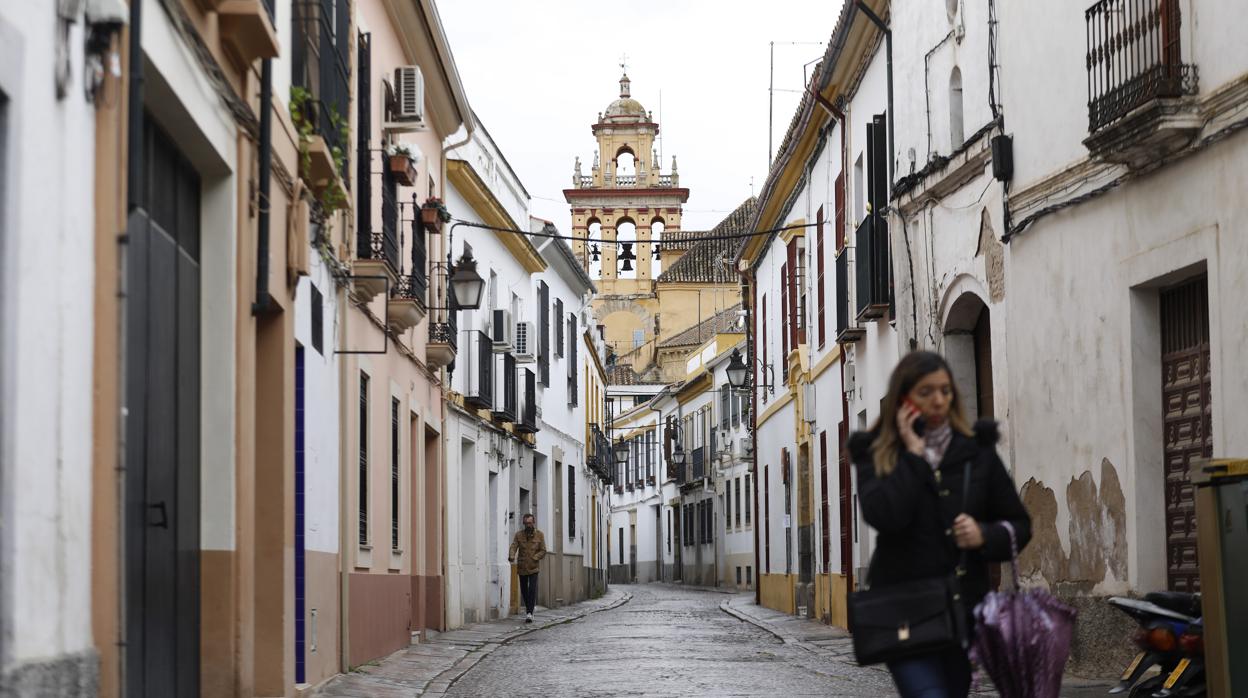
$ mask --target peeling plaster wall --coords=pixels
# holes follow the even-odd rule
[[[1033,479],[1028,488],[1066,488],[1062,496],[1023,489],[1034,516],[1054,521],[1066,562],[1036,571],[1050,584],[1073,582],[1095,593],[1141,592],[1166,587],[1165,569],[1160,348],[1156,303],[1158,288],[1203,271],[1208,275],[1212,366],[1213,452],[1216,456],[1248,453],[1248,432],[1234,427],[1248,420],[1248,357],[1236,348],[1248,341],[1248,307],[1237,301],[1248,293],[1248,274],[1240,262],[1248,256],[1248,238],[1240,234],[1248,223],[1248,204],[1234,192],[1248,191],[1248,139],[1238,136],[1065,213],[1043,219],[1007,247],[1010,316],[1021,320],[1009,323],[1009,383],[1016,468],[1020,480]],[[1047,539],[1038,520],[1036,545]]]

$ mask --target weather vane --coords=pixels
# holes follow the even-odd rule
[[[622,72],[627,73],[627,55],[625,52],[621,57],[619,66],[620,65]]]

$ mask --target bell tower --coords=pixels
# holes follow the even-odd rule
[[[688,198],[689,190],[680,187],[674,156],[669,173],[664,174],[655,143],[660,127],[651,114],[631,94],[631,80],[625,72],[619,78],[619,97],[610,103],[591,128],[598,144],[590,172],[584,174],[579,157],[575,163],[572,188],[564,190],[572,215],[573,251],[598,284],[601,295],[653,294],[653,280],[661,272],[661,265],[675,261],[659,252],[663,235],[680,232],[682,207]],[[604,242],[584,242],[591,237]]]

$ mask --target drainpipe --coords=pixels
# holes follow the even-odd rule
[[[872,23],[876,25],[884,35],[886,40],[887,97],[888,111],[888,136],[889,158],[888,165],[890,190],[894,179],[894,159],[892,149],[894,145],[894,96],[893,79],[892,34],[887,24],[862,0],[855,0],[855,7],[864,13]]]
[[[350,450],[347,438],[339,438],[339,567],[340,580],[339,605],[339,671],[344,674],[350,671],[349,655],[349,621],[350,617],[349,586],[351,567],[349,555],[350,538],[348,525],[350,506],[348,488],[349,476]],[[339,283],[336,289],[338,322],[335,331],[346,334],[349,307],[347,286]],[[346,358],[339,358],[339,398],[340,406],[346,399],[349,384],[348,365]],[[339,408],[339,435],[349,434],[349,423],[351,411]]]
[[[269,291],[270,253],[270,197],[272,141],[271,137],[272,125],[272,59],[264,59],[262,63],[259,111],[260,109],[259,140],[259,205],[257,239],[257,265],[256,294],[252,309],[252,315],[263,315],[273,311],[274,307]]]

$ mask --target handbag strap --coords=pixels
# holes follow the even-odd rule
[[[962,502],[961,513],[966,513],[969,506],[970,478],[972,467],[972,459],[968,459],[964,465]],[[963,549],[960,554],[956,573],[959,578],[966,573],[966,566],[968,554],[967,550]]]
[[[1016,592],[1020,591],[1020,584],[1018,560],[1018,552],[1015,529],[1009,520],[1004,520],[999,523],[1008,531],[1011,547],[1012,588]]]

